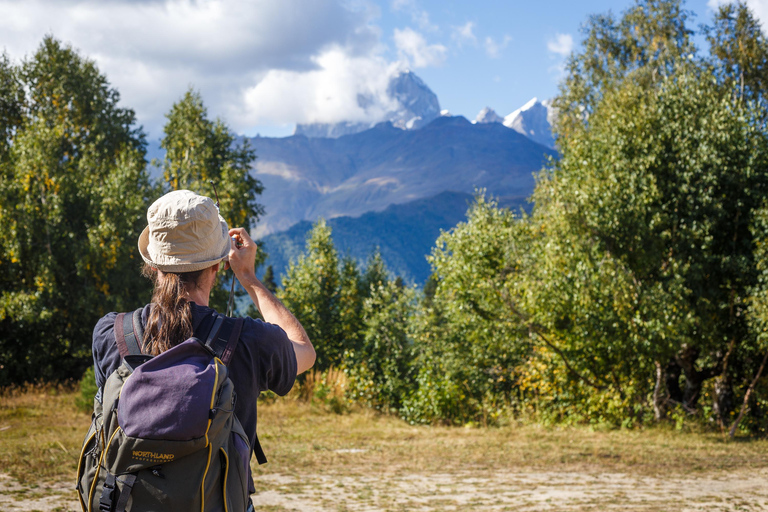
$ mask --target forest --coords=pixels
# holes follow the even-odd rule
[[[530,213],[501,207],[481,189],[462,222],[439,237],[428,258],[433,273],[422,290],[391,274],[376,251],[363,263],[338,253],[328,224],[319,220],[308,236],[306,248],[275,288],[269,267],[263,279],[304,325],[318,352],[315,377],[329,381],[343,374],[343,404],[361,404],[418,424],[497,425],[518,418],[550,424],[590,424],[632,428],[664,422],[692,422],[731,434],[765,435],[768,430],[768,126],[768,44],[757,19],[743,2],[721,6],[708,25],[695,26],[680,0],[639,0],[623,13],[591,15],[583,24],[581,43],[570,57],[555,105],[559,113],[554,127],[558,154],[537,175]],[[91,332],[97,319],[109,311],[130,311],[150,299],[150,283],[140,277],[136,244],[149,204],[169,190],[186,188],[212,197],[214,183],[221,201],[221,212],[231,226],[253,227],[259,220],[261,185],[248,172],[259,150],[239,141],[222,119],[210,120],[201,96],[192,88],[169,109],[162,142],[161,180],[149,179],[145,132],[92,60],[50,35],[32,56],[18,63],[3,54],[0,67],[0,388],[24,383],[79,380],[90,363]],[[226,275],[211,304],[223,312],[229,289]]]

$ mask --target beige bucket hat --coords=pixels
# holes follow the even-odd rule
[[[187,190],[177,190],[162,196],[149,207],[147,214],[148,225],[140,235],[138,243],[139,250],[144,261],[153,267],[166,272],[192,272],[210,267],[226,258],[230,249],[230,241],[227,223],[219,214],[214,202],[209,198]]]

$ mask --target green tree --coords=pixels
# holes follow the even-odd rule
[[[292,262],[283,281],[283,287],[278,295],[288,309],[294,313],[303,325],[317,352],[316,368],[322,372],[332,366],[338,366],[341,361],[345,347],[341,334],[340,299],[339,295],[341,278],[339,270],[339,258],[331,237],[331,230],[323,219],[317,222],[308,236],[306,249],[296,262]]]
[[[650,385],[642,379],[656,368],[655,399],[657,417],[662,417],[668,404],[680,404],[689,412],[696,411],[704,382],[722,375],[722,398],[731,392],[731,374],[741,348],[752,343],[744,309],[754,277],[750,222],[766,188],[766,136],[758,127],[759,112],[732,101],[731,89],[720,86],[705,65],[681,63],[674,73],[652,87],[629,80],[604,95],[584,130],[572,133],[562,145],[561,159],[541,176],[535,195],[537,220],[546,236],[539,271],[547,273],[534,295],[537,305],[530,319],[558,336],[566,355],[595,390],[609,392],[622,406],[624,417],[649,394]],[[723,399],[718,406],[722,418],[729,408]]]
[[[468,221],[443,236],[431,258],[437,281],[431,301],[425,301],[416,336],[418,349],[418,388],[403,409],[416,421],[481,419],[499,403],[530,405],[536,413],[558,421],[607,422],[626,425],[664,415],[673,405],[694,413],[705,390],[713,394],[716,415],[725,425],[737,395],[745,396],[745,376],[757,372],[760,359],[755,353],[755,330],[746,319],[757,276],[751,227],[768,185],[768,146],[760,101],[734,94],[735,79],[716,59],[698,60],[685,23],[687,15],[676,1],[639,1],[617,21],[608,15],[591,18],[582,52],[573,55],[559,101],[558,144],[561,154],[538,176],[532,216],[518,219],[480,201],[471,209]],[[508,389],[487,376],[496,374],[513,383]],[[507,356],[499,362],[487,359],[487,354]],[[483,353],[476,347],[493,347]]]
[[[370,255],[366,263],[365,270],[360,280],[360,287],[362,295],[366,297],[370,296],[372,287],[379,286],[389,281],[389,272],[378,248]]]
[[[611,13],[594,15],[589,18],[582,29],[585,36],[582,42],[583,50],[570,58],[567,65],[567,74],[554,105],[560,111],[553,129],[558,136],[566,138],[575,130],[582,128],[601,100],[605,92],[611,90],[631,74],[642,86],[651,86],[662,77],[670,75],[679,61],[696,52],[691,39],[692,31],[685,25],[690,13],[682,7],[682,0],[638,0],[617,20]]]
[[[403,404],[403,416],[414,422],[444,422],[463,423],[473,421],[492,423],[497,422],[512,403],[517,379],[517,369],[527,357],[529,346],[527,326],[507,307],[509,288],[518,281],[512,276],[523,265],[517,258],[528,259],[528,224],[519,221],[514,214],[479,195],[467,215],[468,219],[440,237],[430,259],[436,276],[434,296],[413,319],[413,335],[416,349],[417,389]]]
[[[50,36],[45,38],[36,53],[17,67],[4,56],[0,62],[0,208],[0,342],[0,386],[12,382],[69,378],[79,376],[89,361],[91,333],[96,320],[110,310],[128,310],[147,297],[148,285],[135,277],[140,263],[134,245],[143,226],[148,199],[154,195],[145,170],[145,138],[135,125],[134,111],[119,106],[119,96],[92,62]]]
[[[414,347],[411,332],[411,318],[416,305],[416,293],[414,289],[398,286],[394,281],[384,280],[374,285],[369,297],[365,299],[361,313],[363,327],[361,331],[363,338],[360,348],[353,352],[348,352],[345,359],[346,372],[350,377],[350,397],[354,400],[386,412],[399,412],[404,400],[413,392],[415,367],[413,363]]]
[[[190,89],[185,94],[180,101],[174,104],[168,114],[161,146],[166,152],[165,158],[161,164],[165,186],[164,191],[186,189],[215,198],[217,191],[220,204],[220,213],[230,227],[243,227],[249,231],[256,223],[264,208],[257,203],[257,197],[263,190],[261,183],[249,173],[250,167],[256,157],[246,138],[236,144],[236,137],[221,119],[210,121],[200,94]],[[223,312],[227,304],[231,280],[235,277],[229,272],[222,286],[215,288],[211,298],[211,306]],[[259,252],[257,265],[263,262],[264,253]],[[238,296],[244,293],[238,286]]]
[[[362,318],[362,308],[364,297],[370,294],[369,290],[364,289],[357,263],[351,257],[343,257],[341,263],[338,295],[339,315],[339,330],[340,344],[347,350],[354,350],[360,347],[363,327]]]
[[[339,299],[341,337],[346,350],[358,350],[363,346],[364,340],[365,320],[364,303],[371,295],[376,287],[388,282],[388,272],[379,251],[375,250],[369,257],[363,272],[361,273],[355,260],[349,257],[343,258],[341,263]]]
[[[168,120],[164,128],[165,137],[161,140],[161,147],[167,152],[162,165],[166,186],[172,190],[187,189],[213,197],[214,193],[209,182],[213,181],[219,194],[221,213],[230,226],[243,227],[250,230],[263,212],[263,207],[257,203],[257,197],[263,190],[261,183],[249,174],[251,165],[257,156],[245,138],[237,145],[236,137],[222,120],[210,121],[200,94],[189,89],[180,101],[174,104],[167,116]]]
[[[721,5],[714,17],[713,25],[704,29],[710,48],[711,62],[715,72],[721,81],[730,81],[734,88],[734,94],[739,100],[743,99],[758,102],[763,110],[767,107],[765,94],[768,89],[768,44],[758,21],[743,1]]]
[[[267,289],[272,293],[276,293],[277,289],[277,285],[275,281],[274,271],[272,265],[268,265],[265,270],[264,277],[263,275],[262,282]]]
[[[743,393],[739,411],[730,428],[730,434],[732,438],[740,427],[764,435],[768,429],[768,400],[765,395],[768,390],[765,379],[761,379],[765,374],[768,361],[768,202],[764,202],[754,216],[752,228],[755,244],[755,265],[757,272],[757,278],[749,302],[748,319],[757,342],[752,346],[745,347],[742,357],[746,371],[742,371],[744,380],[741,386]],[[752,414],[745,416],[748,411]]]
[[[721,374],[735,348],[748,341],[742,306],[752,279],[750,219],[765,186],[765,136],[754,128],[754,114],[733,106],[729,92],[718,86],[705,70],[687,65],[654,90],[628,82],[606,97],[590,118],[588,129],[562,143],[562,158],[540,182],[535,196],[548,246],[561,254],[559,268],[542,267],[551,277],[536,296],[539,306],[534,320],[560,335],[573,359],[590,363],[583,368],[601,388],[611,388],[625,401],[632,382],[640,400],[643,393],[641,372],[651,373],[650,360],[659,368],[658,379],[657,408],[670,401],[695,411],[704,381]],[[544,262],[557,261],[554,253],[546,252]]]

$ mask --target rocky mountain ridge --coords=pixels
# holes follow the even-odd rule
[[[249,140],[259,156],[252,168],[252,174],[264,184],[265,191],[261,198],[266,210],[253,234],[258,237],[284,230],[302,220],[314,221],[321,217],[328,219],[341,216],[358,216],[370,211],[381,211],[393,204],[400,204],[450,191],[472,194],[480,188],[499,196],[527,196],[533,191],[534,173],[542,168],[548,157],[555,156],[555,152],[498,123],[474,124],[461,116],[451,117],[438,117],[421,129],[411,130],[398,129],[388,122],[362,132],[337,138],[312,138],[301,135],[282,138],[257,137]]]

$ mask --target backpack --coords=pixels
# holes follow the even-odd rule
[[[91,425],[85,437],[78,465],[77,488],[83,512],[100,511],[104,512],[188,510],[242,512],[249,503],[249,465],[251,450],[248,438],[234,412],[236,400],[233,383],[228,376],[227,365],[235,350],[244,321],[215,314],[206,317],[194,331],[201,338],[193,337],[154,357],[142,354],[140,345],[143,335],[140,309],[130,314],[120,313],[115,322],[115,337],[123,362],[106,380],[102,395],[95,398]],[[263,456],[259,446],[256,451],[260,462]]]

